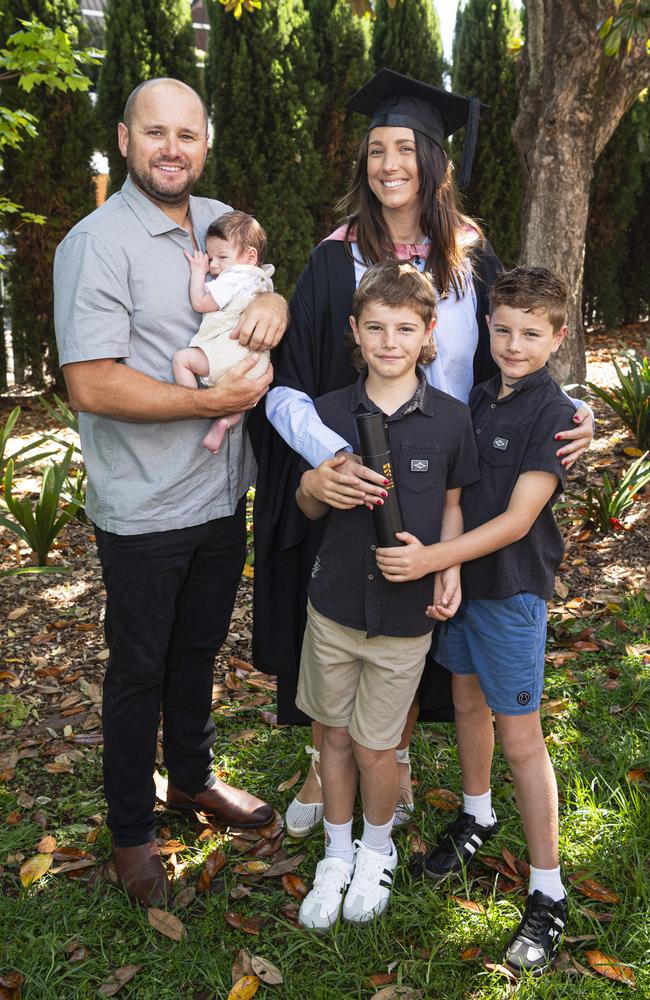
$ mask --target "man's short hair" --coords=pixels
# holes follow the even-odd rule
[[[532,313],[545,312],[555,332],[565,325],[567,316],[568,289],[563,279],[546,267],[518,266],[499,275],[494,282],[489,292],[490,314],[498,307],[502,305]]]
[[[401,306],[409,308],[419,315],[426,327],[437,317],[437,303],[434,286],[430,276],[419,271],[409,263],[395,260],[386,260],[369,267],[364,274],[354,294],[352,302],[352,314],[357,324],[364,309],[372,302],[377,302],[392,308]],[[352,364],[360,372],[366,366],[359,348],[350,335],[346,338]],[[432,334],[430,343],[423,346],[417,363],[425,364],[435,359],[437,352],[434,338]]]
[[[209,121],[208,112],[205,103],[199,94],[191,87],[182,81],[172,78],[153,78],[155,79],[145,80],[136,86],[127,99],[123,114],[123,121],[127,128],[131,128],[135,112],[135,108],[138,97],[142,90],[156,84],[173,84],[192,93],[200,103],[204,115],[206,134],[208,133]]]
[[[221,215],[209,225],[206,234],[206,238],[214,237],[225,240],[234,244],[241,253],[251,246],[257,253],[258,265],[262,264],[267,246],[267,237],[265,231],[255,218],[241,211],[231,211]]]

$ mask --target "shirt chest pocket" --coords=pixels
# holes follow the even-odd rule
[[[414,493],[422,493],[426,491],[430,491],[441,478],[446,482],[446,471],[443,467],[444,454],[439,443],[431,442],[404,441],[401,445],[396,470],[399,490],[406,489]]]
[[[497,468],[511,466],[514,462],[517,449],[519,432],[514,428],[503,427],[498,430],[485,430],[483,439],[480,445],[480,458],[491,466]]]

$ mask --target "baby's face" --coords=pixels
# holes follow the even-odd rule
[[[250,254],[251,248],[240,249],[233,242],[217,237],[208,237],[206,241],[206,249],[209,259],[210,274],[216,277],[226,268],[235,264],[246,263],[251,263]]]

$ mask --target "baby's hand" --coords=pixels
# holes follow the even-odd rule
[[[206,276],[209,272],[209,258],[207,253],[197,250],[192,255],[187,251],[183,251],[190,265],[192,271],[197,271]]]

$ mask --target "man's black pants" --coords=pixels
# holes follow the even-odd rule
[[[116,846],[137,846],[153,838],[155,791],[153,779],[158,725],[162,707],[164,759],[172,784],[192,795],[210,784],[215,730],[211,714],[214,658],[227,634],[245,555],[245,498],[241,499],[234,515],[183,529],[137,535],[119,535],[96,528],[97,544],[107,596],[105,631],[110,654],[103,689],[104,787],[108,808],[107,822]]]

